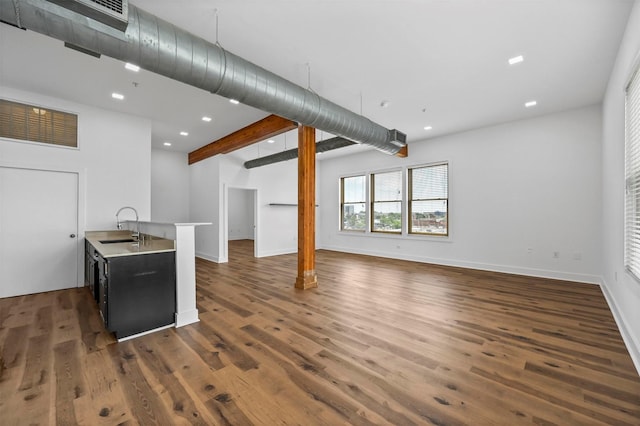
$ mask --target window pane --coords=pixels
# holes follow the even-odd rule
[[[77,147],[77,115],[6,100],[0,98],[0,137],[66,146]]]
[[[402,198],[402,171],[394,171],[385,173],[375,174],[373,180],[375,188],[374,189],[374,199],[376,202],[381,201],[400,201]]]
[[[625,109],[625,125],[626,129],[625,148],[625,178],[626,182],[625,203],[625,266],[636,278],[640,280],[640,75],[637,69],[626,90]]]
[[[401,202],[375,202],[373,205],[374,209],[372,229],[373,231],[396,232],[401,232],[402,225],[401,210]]]
[[[447,200],[434,200],[432,201],[413,201],[411,204],[411,232],[418,233],[448,234],[447,217]]]
[[[366,199],[365,196],[366,189],[365,184],[365,176],[356,176],[350,177],[343,178],[343,200],[345,203],[352,202],[365,202]]]
[[[448,198],[448,181],[447,164],[411,169],[412,191],[412,199],[423,199]]]
[[[364,231],[366,228],[366,207],[365,203],[353,203],[349,204],[343,204],[342,227],[343,230],[353,230]]]

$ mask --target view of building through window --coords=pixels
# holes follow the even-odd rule
[[[341,230],[365,231],[367,222],[366,209],[366,176],[360,176],[341,178],[341,192],[342,196],[341,217]]]
[[[448,163],[438,163],[430,165],[411,168],[407,169],[408,187],[406,205],[407,212],[403,212],[404,195],[403,184],[403,171],[400,170],[340,178],[341,210],[341,230],[350,231],[393,233],[403,233],[403,222],[408,217],[408,226],[405,233],[444,236],[449,236],[448,215]],[[367,180],[368,176],[370,180],[370,200],[367,196]]]
[[[448,235],[448,164],[440,164],[424,167],[409,169],[409,176],[410,194],[409,207],[410,233],[433,234]]]
[[[373,189],[372,194],[372,223],[371,228],[372,232],[385,232],[400,233],[402,230],[402,171],[394,171],[390,172],[372,174],[372,185]]]

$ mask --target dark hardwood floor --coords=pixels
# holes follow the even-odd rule
[[[350,424],[433,425],[640,425],[640,381],[598,286],[444,267],[325,251],[317,251],[318,290],[295,291],[296,255],[254,259],[251,241],[230,242],[228,265],[197,260],[197,299],[201,322],[178,329],[167,329],[118,344],[101,326],[99,314],[86,289],[74,289],[0,300],[0,425],[67,424],[336,425]]]

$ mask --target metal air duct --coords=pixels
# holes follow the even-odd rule
[[[246,161],[243,166],[247,169],[259,167],[279,162],[290,160],[298,157],[298,148],[295,148],[252,160]],[[356,144],[356,143],[338,136],[325,140],[316,143],[316,153],[320,153],[348,146]]]
[[[388,154],[396,154],[406,144],[406,135],[395,130],[390,130],[323,98],[318,95],[225,50],[220,46],[198,37],[128,3],[128,22],[125,33],[57,4],[61,0],[0,0],[0,16],[4,22],[41,33],[85,49],[123,61],[133,63],[145,69],[228,98],[236,99],[243,103],[317,129],[371,146]]]

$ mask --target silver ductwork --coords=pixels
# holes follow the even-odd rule
[[[390,130],[323,98],[311,91],[293,83],[225,50],[220,46],[200,38],[128,3],[128,22],[125,33],[57,4],[60,0],[0,0],[0,18],[5,22],[50,36],[76,46],[126,62],[134,63],[145,69],[228,98],[233,98],[245,104],[311,127],[367,145],[389,154],[397,154],[406,143],[406,135],[396,130]]]
[[[293,159],[298,157],[298,148],[295,148],[270,155],[247,161],[244,164],[244,168],[249,169],[254,168],[276,163]],[[356,143],[341,137],[333,137],[316,143],[316,153],[321,153],[353,145]]]

